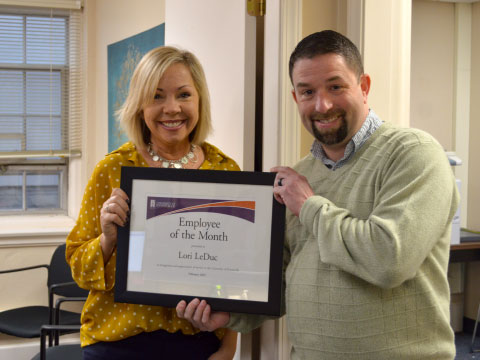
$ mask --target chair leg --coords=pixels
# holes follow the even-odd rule
[[[53,325],[54,323],[54,312],[53,305],[54,295],[52,290],[50,286],[49,287],[49,325]],[[53,335],[54,334],[50,333],[48,335],[48,346],[51,347],[53,346]]]
[[[471,345],[471,352],[480,352],[480,349],[474,349],[474,346],[476,334],[478,324],[480,316],[480,303],[478,308],[477,315],[474,328]]]

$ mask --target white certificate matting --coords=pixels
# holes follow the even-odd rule
[[[268,301],[268,292],[270,245],[270,232],[268,227],[257,225],[271,223],[271,208],[273,188],[269,186],[236,185],[232,194],[232,185],[224,184],[197,183],[143,180],[134,180],[132,187],[132,209],[129,252],[131,256],[128,269],[127,290],[133,291],[188,295],[259,301]],[[172,197],[171,194],[179,193],[180,184],[182,188],[182,197]]]

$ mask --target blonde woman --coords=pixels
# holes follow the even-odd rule
[[[203,70],[196,57],[192,53],[172,47],[162,47],[151,50],[143,57],[133,73],[127,98],[117,115],[130,140],[108,155],[98,163],[88,183],[77,222],[67,239],[66,257],[71,267],[74,279],[82,288],[89,289],[90,293],[82,312],[81,342],[84,360],[105,359],[232,359],[235,352],[237,334],[229,329],[212,332],[202,332],[183,319],[178,318],[174,308],[113,302],[117,236],[117,227],[125,225],[129,217],[129,198],[120,188],[120,170],[122,166],[157,167],[184,169],[239,170],[238,164],[214,146],[204,141],[211,130],[210,105],[207,85]]]

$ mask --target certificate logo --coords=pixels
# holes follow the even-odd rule
[[[148,208],[147,209],[147,219],[160,216],[191,212],[206,212],[217,213],[232,216],[243,219],[250,222],[255,223],[255,201],[247,200],[228,200],[206,199],[176,198],[158,197],[149,196],[147,199]]]

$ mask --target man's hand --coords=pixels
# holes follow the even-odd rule
[[[205,300],[194,299],[188,304],[183,300],[178,303],[176,309],[178,317],[189,321],[195,327],[202,331],[208,331],[210,332],[226,326],[230,319],[230,314],[226,312],[212,312],[210,307]]]
[[[274,167],[269,171],[277,173],[274,186],[274,196],[276,200],[287,207],[294,215],[299,216],[300,211],[303,204],[309,197],[315,195],[306,178],[289,167]]]

